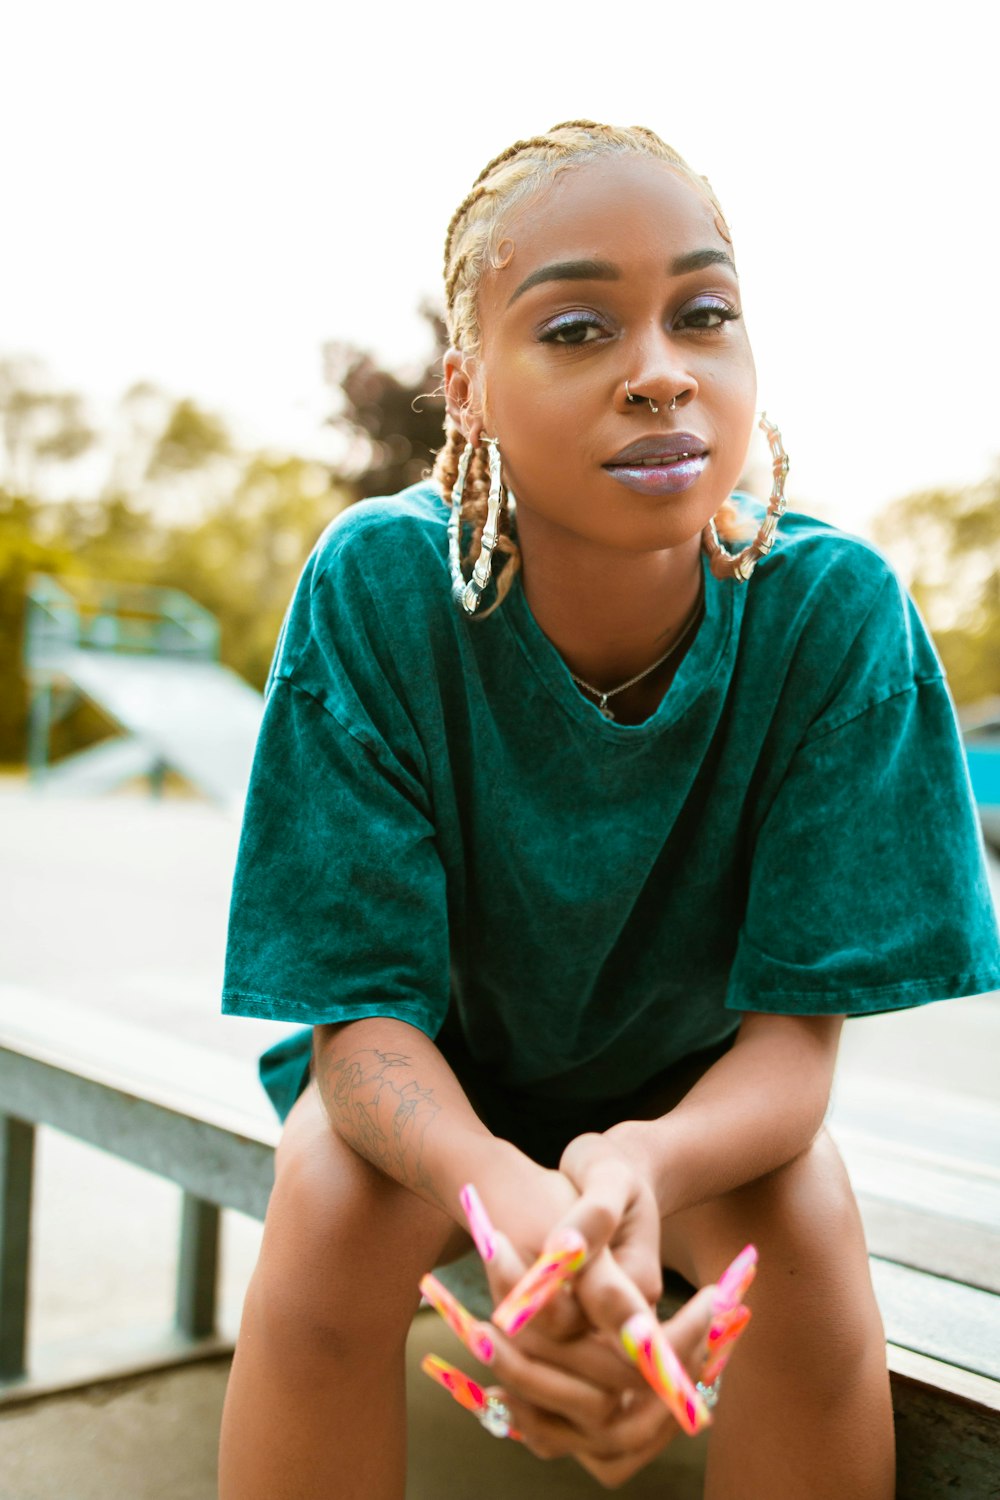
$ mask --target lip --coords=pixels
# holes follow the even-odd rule
[[[604,467],[625,466],[657,458],[673,459],[679,454],[688,453],[698,457],[708,453],[708,445],[696,435],[686,432],[652,434],[635,440],[605,462]]]
[[[703,452],[688,458],[678,459],[660,464],[639,464],[634,461],[630,464],[609,464],[604,466],[606,472],[626,487],[641,494],[657,496],[677,493],[687,489],[700,478],[708,462],[708,454]]]

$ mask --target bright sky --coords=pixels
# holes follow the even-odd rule
[[[442,240],[449,216],[486,160],[518,137],[579,116],[652,126],[713,182],[732,227],[763,406],[780,425],[791,461],[790,498],[857,530],[886,501],[919,487],[982,478],[1000,454],[996,63],[1000,13],[990,0],[816,5],[784,0],[559,5],[513,0],[468,6],[183,0],[38,0],[6,8],[0,27],[4,229],[0,245],[0,355],[39,354],[58,381],[106,404],[142,377],[229,415],[243,441],[329,455],[320,349],[326,339],[348,338],[403,366],[428,352],[417,303],[439,293]]]

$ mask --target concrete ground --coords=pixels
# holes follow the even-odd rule
[[[215,1500],[217,1434],[229,1362],[221,1361],[50,1400],[38,1407],[16,1409],[0,1417],[0,1500],[170,1500]],[[515,1494],[552,1500],[590,1500],[605,1491],[570,1459],[542,1464],[516,1443],[497,1441],[419,1370],[420,1359],[430,1351],[470,1369],[470,1359],[434,1312],[423,1312],[415,1320],[408,1347],[409,1437],[408,1500],[508,1500]],[[616,1492],[630,1500],[701,1500],[706,1438],[678,1438],[657,1462]]]
[[[79,1006],[82,1026],[91,1011],[116,1016],[242,1059],[252,1071],[258,1053],[287,1027],[219,1014],[226,908],[239,828],[203,802],[123,795],[84,803],[29,796],[20,780],[0,777],[0,982]],[[117,1338],[137,1344],[171,1320],[179,1193],[170,1184],[50,1130],[39,1136],[31,1305],[32,1361],[64,1358]],[[205,1500],[214,1495],[213,1469],[226,1365],[216,1363],[6,1410],[0,1417],[0,1500],[80,1500],[116,1494],[135,1500]],[[862,1081],[897,1080],[999,1101],[1000,994],[857,1020],[845,1027],[838,1073]],[[419,1371],[411,1382],[411,1500],[442,1493],[452,1500],[489,1500],[519,1485],[527,1496],[597,1495],[599,1487],[572,1464],[540,1467],[526,1452],[491,1439]],[[260,1240],[261,1226],[237,1213],[224,1215],[220,1326],[232,1338]],[[670,1495],[680,1500],[699,1495],[698,1444],[673,1444],[670,1464],[684,1463],[684,1478],[652,1474],[618,1493]],[[418,1318],[410,1345],[414,1371],[423,1342],[445,1355],[450,1337],[435,1316]]]

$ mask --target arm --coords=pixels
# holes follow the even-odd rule
[[[374,1017],[336,1025],[320,1025],[314,1028],[314,1070],[321,1098],[334,1129],[356,1152],[389,1177],[461,1222],[459,1190],[469,1179],[483,1184],[499,1175],[513,1174],[529,1161],[510,1144],[493,1136],[475,1113],[455,1075],[432,1040],[421,1030],[393,1017]]]
[[[651,1183],[662,1216],[693,1206],[747,1183],[790,1161],[809,1145],[821,1128],[828,1106],[843,1016],[805,1016],[747,1012],[732,1049],[716,1062],[675,1108],[656,1121],[628,1121],[605,1134],[637,1164]]]

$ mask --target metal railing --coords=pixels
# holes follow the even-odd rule
[[[26,592],[25,665],[29,673],[44,673],[48,665],[69,649],[177,656],[214,661],[219,657],[219,626],[212,614],[179,590],[116,582],[57,579],[51,575],[37,574],[31,576]]]

